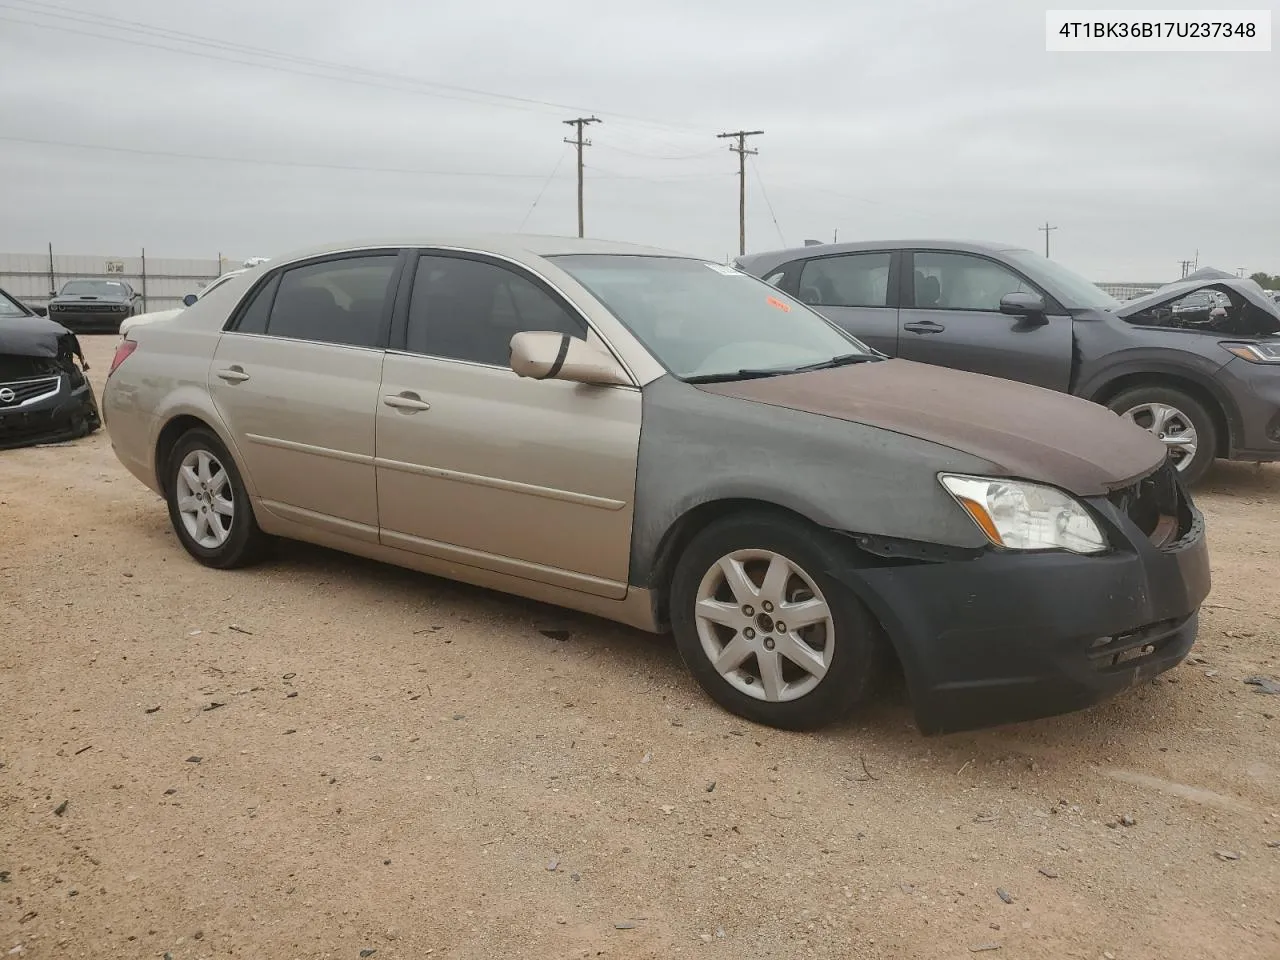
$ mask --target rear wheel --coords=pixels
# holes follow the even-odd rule
[[[851,591],[825,572],[842,560],[830,534],[782,517],[763,514],[728,517],[710,525],[693,538],[676,565],[671,592],[671,619],[681,656],[704,690],[727,710],[756,722],[786,729],[810,729],[836,721],[868,696],[880,665],[882,648],[877,624]]]
[[[185,549],[201,563],[214,568],[227,569],[250,564],[260,557],[266,543],[266,537],[256,523],[245,487],[232,458],[217,436],[207,429],[197,428],[187,432],[178,440],[169,456],[166,489],[171,523]]]
[[[1122,392],[1109,401],[1109,408],[1154,435],[1166,445],[1172,462],[1188,485],[1198,482],[1211,467],[1218,449],[1218,433],[1214,419],[1199,400],[1176,388],[1152,385],[1135,387]]]

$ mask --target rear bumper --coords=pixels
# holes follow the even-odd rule
[[[1186,656],[1196,637],[1199,607],[1210,590],[1210,572],[1203,520],[1192,506],[1190,528],[1175,545],[1158,549],[1108,501],[1089,502],[1106,519],[1113,544],[1128,541],[1112,553],[1094,558],[1061,553],[1019,554],[989,551],[973,559],[832,572],[858,593],[878,617],[893,642],[906,674],[918,726],[929,735],[1045,717],[1088,707],[1172,668]]]
[[[60,390],[55,396],[27,406],[0,411],[0,450],[76,438],[92,432],[102,426],[98,403],[91,387],[87,381],[72,386],[64,373]]]

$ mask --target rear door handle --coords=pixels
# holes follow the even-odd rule
[[[933,321],[918,321],[903,324],[903,329],[910,332],[920,334],[930,334],[939,333],[945,331],[946,326]]]
[[[382,402],[386,405],[408,413],[430,410],[430,404],[424,401],[416,394],[407,391],[397,395],[385,395]]]
[[[237,364],[231,367],[216,372],[216,376],[230,383],[237,383],[245,381],[251,378]]]

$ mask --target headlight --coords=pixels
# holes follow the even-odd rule
[[[971,517],[993,544],[1012,550],[1064,550],[1080,554],[1096,554],[1108,550],[1107,542],[1100,529],[1082,504],[1067,494],[1054,488],[1028,482],[941,473],[938,480]]]
[[[1223,343],[1222,346],[1229,352],[1239,358],[1252,363],[1280,363],[1280,343]]]

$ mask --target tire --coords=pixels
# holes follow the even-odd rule
[[[1185,427],[1190,427],[1190,436],[1194,441],[1194,452],[1189,454],[1185,446],[1170,445],[1170,454],[1184,482],[1190,486],[1202,479],[1216,459],[1218,447],[1218,431],[1215,421],[1202,402],[1182,390],[1153,384],[1125,390],[1111,399],[1106,405],[1121,416],[1154,433],[1163,434],[1162,439],[1189,435]],[[1152,427],[1164,427],[1158,431]]]
[[[182,545],[197,561],[212,568],[227,569],[248,565],[260,559],[268,540],[257,524],[247,492],[234,460],[217,436],[208,429],[196,428],[182,434],[167,460],[165,487],[171,523]]]
[[[676,564],[670,591],[671,622],[681,657],[700,685],[719,705],[746,719],[769,726],[795,730],[814,729],[840,720],[869,695],[882,666],[884,649],[878,624],[853,593],[825,572],[843,560],[832,534],[784,517],[761,513],[731,516],[711,523],[691,540]],[[811,605],[824,600],[829,617],[808,627],[779,629],[773,615],[788,607],[775,601],[789,597],[793,603],[805,602],[809,616],[822,612]],[[745,573],[751,584],[739,583],[739,592],[731,591],[725,565]],[[779,561],[788,565],[770,582],[765,575]],[[821,674],[798,666],[799,658],[824,669]],[[723,623],[698,614],[699,610],[710,611]],[[740,603],[742,590],[748,592],[750,604]],[[782,654],[785,648],[799,655],[798,660]],[[716,666],[715,656],[724,660],[724,672]],[[777,665],[777,670],[764,670],[767,661]],[[745,657],[734,670],[732,664],[745,652]]]

